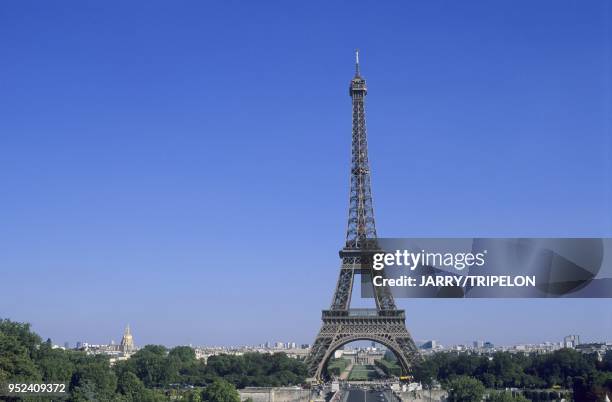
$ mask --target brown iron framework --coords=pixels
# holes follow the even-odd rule
[[[356,66],[355,75],[350,84],[349,93],[352,99],[352,156],[350,178],[349,212],[345,246],[340,252],[341,264],[339,276],[330,309],[322,312],[323,324],[306,360],[310,376],[320,380],[327,376],[326,366],[334,351],[350,342],[358,340],[371,340],[381,343],[394,352],[404,372],[409,372],[414,360],[419,356],[414,342],[405,325],[405,311],[397,309],[392,295],[387,287],[373,287],[376,309],[351,309],[350,305],[355,274],[371,274],[370,256],[378,249],[372,197],[370,171],[369,166],[365,114],[365,97],[367,93],[366,83],[360,73],[359,60],[359,53],[356,51]]]

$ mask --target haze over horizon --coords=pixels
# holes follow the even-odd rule
[[[177,346],[189,345],[195,347],[239,347],[243,346],[252,347],[256,347],[269,342],[273,343],[278,342],[295,342],[298,348],[303,344],[311,344],[312,341],[304,337],[304,341],[299,341],[295,339],[285,339],[272,336],[268,339],[250,342],[220,343],[199,343],[196,341],[167,343],[155,341],[155,335],[147,334],[140,334],[147,342],[138,342],[139,338],[135,335],[136,346],[141,347],[148,344],[162,345],[171,348]],[[415,338],[415,342],[418,344],[433,340],[446,347],[457,345],[471,345],[475,341],[480,341],[491,342],[496,346],[508,346],[534,344],[539,344],[547,342],[558,343],[562,341],[565,336],[574,334],[567,333],[552,339],[544,339],[537,335],[532,336],[524,335],[517,337],[522,341],[517,341],[506,343],[496,342],[484,334],[478,335],[472,339],[464,339],[452,341],[453,338],[442,338],[449,340],[445,342],[440,341],[440,338]],[[115,334],[110,336],[110,338],[103,338],[99,336],[93,339],[88,339],[74,338],[76,341],[52,339],[53,344],[63,346],[65,342],[69,343],[71,347],[75,347],[77,342],[86,342],[90,344],[109,344],[113,342],[118,345],[123,331],[119,331]],[[588,343],[611,342],[612,337],[604,335],[600,337],[591,338],[587,338],[576,332],[580,337],[581,343]],[[372,341],[357,341],[348,343],[345,347],[355,347],[353,346],[365,347],[370,345]],[[101,332],[107,333],[112,332],[105,328]],[[184,338],[191,339],[187,334],[181,334]],[[44,341],[47,337],[39,333]],[[441,333],[442,337],[448,336]],[[36,328],[31,329],[36,332]],[[377,344],[380,346],[385,347],[384,345]]]
[[[311,344],[321,324],[321,309],[328,308],[337,279],[347,215],[351,117],[348,83],[354,72],[353,50],[360,47],[361,71],[368,84],[366,103],[374,208],[380,237],[522,236],[612,236],[612,8],[606,0],[583,2],[549,0],[454,3],[313,2],[297,4],[206,4],[195,2],[65,3],[15,2],[0,5],[0,45],[5,52],[0,68],[0,206],[0,268],[2,275],[0,317],[33,324],[33,330],[59,344],[119,340],[126,324],[131,325],[136,343],[213,345],[254,344],[277,340]],[[612,333],[612,299],[460,300],[399,299],[398,307],[406,310],[408,331],[418,340],[435,339],[445,344],[484,339],[500,344],[560,341],[564,335],[579,334],[583,340],[601,340]]]

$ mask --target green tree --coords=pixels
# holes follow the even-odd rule
[[[42,380],[46,382],[70,382],[73,372],[77,369],[70,357],[73,352],[60,349],[53,349],[51,345],[47,342],[41,344],[38,349],[34,351],[34,359],[42,376]]]
[[[77,397],[86,399],[77,399],[80,400],[92,400],[85,398],[89,398],[93,395],[96,400],[112,400],[116,390],[117,384],[117,378],[114,372],[111,370],[108,358],[104,356],[90,356],[80,355],[76,363],[76,369],[70,381],[70,389]]]
[[[202,400],[209,402],[240,402],[239,394],[233,384],[221,379],[217,379],[212,383],[205,388],[202,393]]]
[[[287,357],[285,353],[277,353],[272,355],[256,353],[247,353],[241,356],[219,355],[210,357],[205,368],[206,372],[205,377],[208,382],[215,378],[220,377],[232,383],[239,388],[247,386],[277,386],[298,384],[303,382],[307,374],[307,369],[304,363],[298,360]]]
[[[448,382],[447,386],[448,394],[448,402],[480,402],[483,397],[485,389],[483,384],[478,380],[474,378],[466,376],[459,376]]]
[[[164,387],[175,381],[177,376],[177,370],[175,364],[169,364],[167,356],[167,349],[159,345],[148,345],[143,348],[130,357],[127,363],[127,369],[135,374],[144,384],[147,388],[156,387]]]
[[[193,348],[188,346],[177,346],[169,351],[168,357],[176,359],[182,363],[191,363],[196,361],[196,357],[195,352]]]
[[[97,401],[101,400],[97,388],[96,384],[91,380],[84,379],[78,383],[79,384],[71,388],[72,400],[74,402]]]
[[[0,319],[0,333],[14,338],[31,353],[43,342],[40,336],[32,332],[30,328],[30,324],[13,322],[7,319]]]
[[[185,398],[187,402],[202,402],[202,392],[198,390],[191,390],[186,393]]]
[[[605,354],[602,361],[603,365],[603,368],[608,371],[612,371],[612,350],[608,350]]]
[[[119,375],[117,383],[117,390],[128,398],[125,398],[130,401],[138,401],[142,400],[146,389],[144,385],[140,379],[133,373],[129,371],[125,370]]]
[[[593,372],[591,375],[577,377],[573,379],[573,389],[574,399],[576,400],[588,402],[603,401],[606,395],[612,395],[612,372],[598,373]]]
[[[41,379],[40,374],[30,356],[30,352],[27,347],[23,344],[17,336],[0,332],[0,381],[12,380],[27,381],[36,381]]]

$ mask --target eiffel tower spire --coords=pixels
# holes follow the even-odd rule
[[[356,50],[356,73],[350,84],[349,93],[352,99],[352,155],[350,177],[349,215],[346,236],[346,249],[364,249],[366,239],[376,239],[376,231],[372,198],[370,171],[368,158],[367,137],[365,115],[365,97],[367,93],[366,81],[361,77],[359,67],[359,51]]]

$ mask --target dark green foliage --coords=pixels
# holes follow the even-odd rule
[[[573,378],[573,391],[575,400],[589,402],[604,401],[606,394],[612,397],[612,372],[605,373],[592,373],[592,375]]]
[[[24,345],[20,341],[17,337],[0,332],[0,381],[3,382],[9,379],[24,381],[35,381],[40,379],[40,375],[35,365],[30,356],[30,350]]]
[[[484,385],[478,380],[474,378],[466,376],[458,376],[447,383],[448,397],[448,402],[480,402],[483,397],[485,389]]]
[[[386,375],[399,377],[401,374],[401,368],[396,363],[392,362],[389,361],[385,359],[383,359],[375,361],[375,365],[381,369]]]
[[[128,400],[139,400],[146,389],[144,385],[140,379],[133,373],[129,371],[125,370],[121,374],[118,379],[117,386],[118,392],[126,396]]]
[[[210,357],[207,364],[195,358],[195,352],[191,347],[181,346],[169,350],[159,345],[147,345],[125,361],[118,362],[111,368],[108,356],[92,356],[80,351],[53,349],[51,340],[43,341],[39,336],[31,332],[29,325],[17,323],[7,320],[0,320],[0,381],[13,380],[36,382],[60,382],[69,384],[70,401],[158,402],[176,399],[195,402],[201,402],[204,394],[200,387],[205,387],[208,400],[223,402],[239,402],[235,387],[254,386],[277,386],[298,384],[304,381],[306,374],[305,364],[280,353],[274,355],[251,353],[240,356],[219,355]]]
[[[42,339],[30,330],[30,324],[13,322],[7,319],[0,319],[0,333],[15,339],[24,347],[29,351],[33,353],[37,346],[42,343]]]
[[[202,395],[202,400],[209,402],[240,402],[240,398],[238,393],[234,385],[224,380],[220,379],[217,379],[214,381],[203,390]]]
[[[75,359],[71,357],[71,353],[60,349],[53,349],[47,341],[39,346],[39,348],[34,351],[33,356],[43,381],[52,383],[55,382],[69,383],[71,381],[72,375],[76,370]]]
[[[194,349],[188,346],[177,346],[169,351],[169,357],[178,361],[184,364],[191,363],[196,361],[196,357]]]
[[[540,355],[535,354],[529,355],[497,352],[490,356],[449,353],[437,353],[425,359],[414,368],[414,378],[428,387],[434,379],[447,384],[458,376],[469,376],[482,382],[486,388],[497,389],[513,387],[526,390],[522,394],[529,400],[557,400],[569,397],[558,391],[542,390],[557,387],[573,390],[575,400],[586,401],[603,400],[606,392],[612,395],[612,372],[609,365],[612,354],[606,355],[601,363],[592,355],[584,354],[571,349],[562,349],[552,353]]]
[[[488,388],[502,388],[511,387],[533,389],[559,387],[572,389],[573,379],[578,377],[593,378],[595,383],[605,385],[606,381],[603,377],[594,374],[605,372],[605,363],[598,364],[594,357],[569,349],[562,349],[552,353],[541,355],[527,355],[498,352],[490,356],[482,356],[473,354],[437,353],[425,359],[414,368],[415,379],[429,385],[434,378],[444,383],[457,376],[465,375],[476,378]]]
[[[135,353],[126,363],[127,369],[135,374],[144,384],[147,388],[156,387],[165,387],[172,383],[176,380],[178,373],[178,369],[174,361],[170,361],[167,356],[167,348],[157,345],[147,345]]]
[[[201,388],[208,389],[206,397],[228,402],[234,399],[227,383],[236,388],[251,386],[279,386],[303,383],[307,373],[304,363],[280,353],[270,354],[248,353],[242,356],[226,355],[211,356],[206,364],[203,360],[197,360],[192,348],[181,346],[169,350],[159,345],[147,345],[126,361],[118,362],[111,368],[108,357],[87,355],[80,351],[67,351],[52,348],[50,339],[44,342],[39,336],[31,332],[29,325],[0,320],[0,381],[13,380],[27,381],[64,382],[69,384],[70,401],[82,401],[93,400],[123,402],[135,401],[152,402],[174,399],[198,402],[205,396]],[[449,353],[437,353],[425,359],[414,367],[413,375],[427,387],[436,379],[453,392],[453,400],[469,400],[468,383],[480,390],[479,384],[489,389],[519,388],[526,399],[546,401],[564,398],[585,401],[601,401],[607,394],[612,395],[612,353],[608,352],[600,362],[593,356],[566,348],[552,353],[541,355],[531,355],[496,353],[489,356]],[[346,366],[347,360],[335,360],[329,365],[338,367],[338,375]],[[491,400],[507,400],[509,396],[492,393]],[[392,363],[382,359],[378,364],[383,370]]]
[[[609,371],[612,371],[612,350],[608,350],[604,356],[603,358],[602,365],[602,369]]]
[[[142,382],[134,373],[125,370],[118,376],[117,388],[117,392],[123,396],[122,401],[131,402],[153,402],[163,400],[167,400],[162,395],[158,394],[151,390],[146,388]]]
[[[88,400],[89,396],[93,393],[95,400],[111,400],[115,392],[117,385],[117,378],[114,372],[111,370],[108,358],[104,356],[79,356],[73,373],[70,382],[70,389],[74,395],[82,396],[83,400]]]
[[[331,359],[328,364],[327,366],[327,370],[329,375],[339,377],[342,372],[346,369],[350,362],[348,359],[340,358],[336,359]]]
[[[302,362],[288,357],[283,353],[268,354],[252,353],[247,353],[241,356],[220,355],[216,356],[212,356],[208,359],[206,370],[209,376],[214,377],[221,377],[233,383],[236,387],[241,388],[248,386],[278,386],[294,384],[299,384],[304,382],[307,372],[306,365]]]

